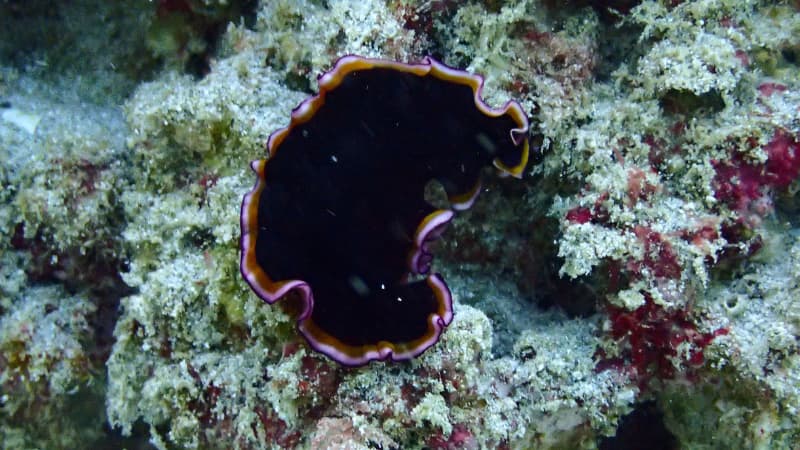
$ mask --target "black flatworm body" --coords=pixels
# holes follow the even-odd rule
[[[244,198],[241,215],[241,273],[256,293],[271,304],[290,291],[298,291],[303,304],[297,326],[313,348],[346,365],[361,365],[373,360],[402,360],[415,357],[434,344],[453,317],[452,296],[440,274],[429,274],[432,258],[426,243],[439,237],[453,216],[451,209],[435,209],[424,198],[425,185],[431,180],[438,180],[447,192],[452,209],[468,209],[480,191],[480,169],[490,163],[509,175],[520,177],[528,160],[527,118],[519,104],[511,101],[499,109],[489,108],[480,98],[482,78],[447,66],[428,58],[414,65],[347,55],[319,79],[320,93],[300,104],[293,112],[289,126],[274,133],[268,141],[269,158],[251,163],[257,177],[255,187]]]

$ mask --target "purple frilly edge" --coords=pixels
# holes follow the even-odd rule
[[[273,304],[290,291],[296,289],[300,291],[300,298],[303,304],[302,310],[297,320],[297,328],[314,350],[324,354],[341,364],[354,367],[363,365],[373,361],[401,361],[411,359],[421,354],[438,341],[445,327],[451,323],[453,318],[452,295],[446,284],[439,274],[427,275],[426,280],[444,296],[445,312],[444,317],[433,313],[429,319],[434,332],[431,337],[405,352],[397,353],[388,347],[379,347],[355,357],[341,351],[337,347],[317,340],[304,324],[311,316],[314,305],[314,296],[310,285],[302,280],[290,280],[283,282],[276,291],[265,290],[255,279],[254,275],[246,271],[244,261],[246,256],[243,251],[240,260],[240,273],[256,295],[268,303]],[[415,242],[419,249],[425,249],[425,242],[433,240],[442,233],[454,215],[450,210],[445,214],[441,214],[427,224],[418,235]],[[259,175],[253,189],[244,197],[241,208],[240,223],[242,234],[240,241],[240,249],[251,248],[249,241],[252,237],[246,227],[250,204],[253,195],[262,181]],[[414,273],[427,273],[430,267],[430,259],[424,272],[418,267]],[[257,166],[260,160],[251,162],[251,168],[258,174]]]
[[[430,337],[404,352],[396,353],[390,348],[383,346],[367,352],[358,357],[352,357],[333,346],[316,340],[304,323],[311,317],[314,305],[313,291],[307,282],[300,280],[290,280],[283,282],[275,292],[262,288],[244,268],[245,253],[241,253],[240,270],[243,277],[257,295],[269,304],[273,304],[288,292],[295,289],[300,290],[303,309],[297,320],[298,329],[313,349],[346,366],[360,366],[373,361],[401,361],[411,359],[423,353],[438,341],[443,331],[453,320],[453,301],[451,292],[440,274],[429,274],[424,280],[444,296],[445,315],[431,314],[429,320],[434,332]],[[333,78],[342,66],[355,60],[366,60],[382,66],[412,69],[419,66],[427,66],[431,69],[436,68],[450,75],[471,79],[479,83],[474,92],[474,103],[481,112],[491,117],[503,115],[510,109],[519,109],[524,125],[510,130],[510,136],[515,145],[519,145],[525,140],[529,126],[526,115],[517,101],[509,100],[501,108],[492,108],[482,100],[481,95],[485,82],[482,76],[450,67],[428,56],[424,57],[420,63],[412,64],[379,59],[364,58],[356,55],[346,55],[337,60],[333,68],[317,77],[321,88]],[[444,210],[415,235],[415,251],[409,259],[409,269],[415,274],[427,274],[430,270],[433,257],[425,244],[438,238],[444,231],[454,215],[451,210]],[[326,91],[321,89],[319,93],[306,99],[292,110],[289,126],[277,130],[269,135],[266,147],[268,155],[273,152],[273,141],[279,134],[284,133],[308,113],[310,108],[325,95]],[[254,188],[243,198],[240,221],[242,233],[240,241],[240,249],[251,248],[248,241],[252,238],[246,227],[250,203],[262,180],[256,166],[261,160],[251,162],[251,167],[258,176]],[[465,202],[451,205],[455,209],[460,211],[470,208],[480,192],[479,187],[475,194]],[[505,171],[495,163],[498,170]]]
[[[305,281],[299,280],[289,280],[283,283],[277,290],[273,291],[266,290],[257,282],[254,275],[245,269],[245,261],[246,255],[243,250],[240,259],[240,272],[245,280],[258,297],[270,304],[273,304],[290,291],[298,288],[301,292],[304,305],[303,309],[297,321],[303,321],[310,317],[313,310],[314,301],[312,289]],[[240,249],[248,249],[252,247],[248,241],[253,238],[246,226],[249,217],[248,213],[253,194],[257,191],[260,183],[262,182],[261,177],[257,175],[257,180],[252,190],[245,195],[242,202],[240,217],[240,225],[242,232],[240,240]],[[251,162],[251,169],[258,175],[258,171],[257,166],[261,160],[256,160]]]
[[[359,60],[368,61],[382,66],[412,69],[416,67],[424,67],[435,68],[452,76],[471,79],[479,84],[474,92],[473,99],[476,107],[485,114],[491,117],[496,117],[504,114],[510,109],[519,109],[524,123],[521,127],[510,129],[510,136],[515,145],[520,145],[526,138],[529,128],[527,116],[517,100],[510,99],[498,108],[493,108],[483,101],[481,96],[485,83],[484,77],[478,74],[471,73],[452,67],[437,60],[430,56],[424,56],[419,63],[406,63],[376,58],[367,58],[351,54],[340,57],[332,68],[317,77],[320,86],[329,84],[343,65]],[[291,111],[291,123],[295,122],[298,118],[306,114],[314,102],[325,95],[323,91],[304,100]],[[273,138],[289,127],[285,127],[270,134],[267,143],[267,149],[271,149]]]
[[[409,269],[412,273],[419,274],[426,274],[430,271],[433,255],[428,250],[428,243],[434,241],[440,237],[454,217],[454,213],[449,210],[441,210],[436,212],[434,217],[429,220],[417,233],[414,238],[414,250],[409,259]]]
[[[451,323],[453,318],[452,297],[450,290],[439,274],[431,274],[425,280],[433,284],[445,294],[445,313],[443,317],[436,314],[429,315],[430,325],[434,328],[434,332],[430,337],[404,352],[397,352],[386,346],[378,347],[364,353],[358,357],[354,357],[343,352],[334,346],[323,343],[313,338],[305,326],[305,322],[298,320],[298,328],[313,349],[330,357],[343,365],[354,367],[361,366],[373,361],[392,361],[396,362],[408,360],[418,356],[437,343],[445,327]]]

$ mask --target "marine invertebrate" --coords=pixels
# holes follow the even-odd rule
[[[416,65],[347,55],[319,79],[320,93],[304,101],[293,112],[289,126],[272,134],[267,145],[270,158],[251,163],[258,177],[254,189],[245,196],[242,206],[241,273],[256,293],[270,304],[292,291],[299,293],[302,304],[297,326],[313,348],[346,365],[360,365],[373,360],[404,360],[418,355],[435,343],[452,318],[452,297],[440,274],[430,274],[432,256],[427,245],[440,236],[455,213],[450,209],[433,207],[423,196],[428,181],[437,180],[446,191],[453,210],[469,209],[480,191],[480,168],[491,163],[503,172],[520,178],[528,159],[527,118],[520,104],[510,100],[501,109],[492,109],[481,100],[482,77],[448,67],[428,57]],[[424,275],[424,279],[412,280],[408,275]]]

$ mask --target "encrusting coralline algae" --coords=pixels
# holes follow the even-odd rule
[[[39,6],[4,5],[0,19],[61,24],[71,48],[95,49],[82,55],[48,46],[19,30],[0,47],[0,428],[3,448],[83,448],[110,442],[131,447],[142,438],[158,448],[622,448],[625,418],[655,408],[652,429],[667,429],[681,448],[795,448],[800,440],[800,366],[798,352],[800,253],[796,192],[800,161],[800,12],[795,2],[717,0],[568,3],[569,7],[530,0],[494,2],[313,1],[227,2],[187,0],[63,6],[59,15],[45,15]],[[286,125],[291,109],[314,91],[315,78],[344,53],[411,61],[428,54],[486,77],[485,99],[492,105],[516,97],[534,120],[532,141],[538,149],[522,183],[488,177],[475,207],[457,217],[439,245],[437,262],[454,294],[456,316],[439,343],[409,363],[343,368],[305,347],[290,313],[263,304],[242,282],[238,269],[240,201],[253,184],[248,162],[263,157],[268,134]],[[125,36],[124,45],[109,46],[110,36]],[[212,44],[202,41],[203,33],[221,37]],[[604,7],[625,3],[617,14]]]

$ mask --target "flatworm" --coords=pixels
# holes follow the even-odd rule
[[[267,144],[269,158],[250,163],[258,178],[253,189],[245,195],[241,210],[241,272],[256,294],[270,304],[293,290],[302,301],[297,326],[312,348],[345,365],[358,366],[373,360],[406,360],[419,355],[436,342],[453,317],[452,296],[440,274],[430,272],[432,257],[427,244],[440,236],[454,215],[452,210],[434,208],[423,196],[427,182],[435,179],[445,188],[453,211],[469,208],[480,191],[480,168],[493,163],[501,172],[520,178],[528,159],[528,120],[521,106],[513,100],[498,109],[489,108],[481,99],[482,78],[425,57],[418,65],[352,56],[344,56],[319,79],[319,93],[294,108],[289,125],[271,135]]]

